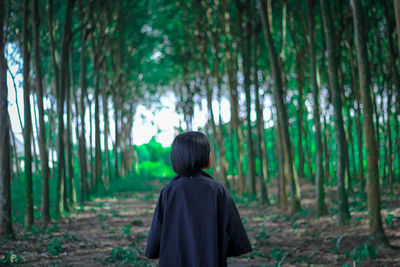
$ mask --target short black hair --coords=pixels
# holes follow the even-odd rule
[[[177,135],[172,143],[171,158],[171,162],[173,170],[179,175],[190,177],[198,172],[202,169],[208,167],[210,158],[210,146],[207,137],[203,133],[196,131],[190,131]]]

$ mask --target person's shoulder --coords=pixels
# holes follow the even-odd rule
[[[219,193],[224,195],[228,192],[227,191],[226,187],[210,175],[207,173],[203,171],[202,170],[199,174],[199,176],[211,186]]]

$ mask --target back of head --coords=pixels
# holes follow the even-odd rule
[[[190,131],[177,135],[172,143],[171,158],[172,168],[177,174],[189,177],[195,174],[204,168],[208,168],[210,157],[210,146],[207,137],[203,133],[194,131]]]

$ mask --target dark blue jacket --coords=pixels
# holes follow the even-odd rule
[[[147,243],[146,256],[152,259],[159,258],[159,267],[208,267],[227,266],[226,258],[230,256],[237,256],[252,251],[250,243],[231,195],[223,186],[206,173],[202,171],[192,177],[176,176],[161,192],[156,207]]]

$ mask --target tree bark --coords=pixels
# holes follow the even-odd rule
[[[60,85],[59,90],[57,93],[57,104],[58,126],[58,137],[57,142],[58,156],[57,154],[58,166],[57,175],[58,179],[56,200],[56,215],[60,215],[62,211],[68,209],[67,204],[64,200],[66,192],[65,183],[65,174],[64,137],[64,118],[63,120],[64,111],[65,93],[67,89],[67,75],[69,75],[68,71],[69,49],[69,44],[71,40],[71,34],[72,14],[75,1],[73,0],[68,0],[67,6],[64,26],[63,27],[63,32],[61,53],[60,70]]]
[[[71,99],[73,94],[72,89],[73,91],[75,87],[71,86],[71,80],[73,81],[72,77],[68,75],[67,80],[67,94],[66,98],[67,114],[67,134],[66,139],[67,139],[66,143],[67,149],[67,166],[68,176],[65,176],[68,178],[67,182],[68,186],[67,195],[67,200],[70,205],[75,205],[76,201],[75,180],[73,161],[73,154],[72,149],[73,145],[72,138],[72,103]],[[69,57],[68,62],[68,68],[70,69],[71,61]],[[71,69],[71,76],[74,69]]]
[[[294,177],[295,173],[292,155],[290,137],[289,137],[287,109],[284,103],[282,81],[282,75],[277,54],[274,45],[268,19],[268,10],[264,0],[260,0],[261,8],[261,17],[262,21],[269,54],[270,65],[274,82],[273,91],[274,99],[277,110],[278,124],[279,131],[278,131],[281,141],[281,146],[280,146],[283,157],[283,176],[289,184],[291,193],[289,213],[295,213],[300,207],[299,191],[298,193],[297,191]]]
[[[41,160],[40,161],[41,165],[42,185],[41,208],[41,218],[42,222],[46,225],[50,222],[49,195],[49,176],[48,153],[46,143],[46,137],[44,115],[45,117],[43,102],[44,95],[43,92],[43,87],[42,72],[40,64],[39,30],[40,22],[39,15],[38,0],[33,0],[33,4],[32,8],[33,12],[33,37],[34,59],[35,72],[36,76],[37,101],[39,112],[39,147]]]
[[[255,66],[254,72],[255,98],[256,118],[257,142],[258,152],[260,160],[260,170],[259,179],[260,195],[261,203],[268,205],[270,204],[268,195],[268,191],[266,186],[266,182],[269,177],[268,169],[268,165],[265,144],[264,124],[263,111],[263,106],[261,102],[259,91],[258,72],[258,68],[257,59],[259,56],[260,49],[259,48],[259,40],[257,32],[255,35],[254,47],[254,68]]]
[[[307,0],[307,11],[308,33],[309,44],[310,60],[310,69],[311,83],[313,99],[313,114],[315,131],[316,153],[316,171],[315,176],[316,190],[316,194],[317,214],[320,216],[324,215],[328,213],[325,202],[324,180],[324,176],[322,162],[323,162],[322,155],[323,151],[321,134],[320,113],[319,94],[319,90],[317,82],[316,67],[316,56],[315,33],[315,25],[314,12],[315,0]]]
[[[32,124],[31,121],[30,93],[29,72],[30,74],[30,55],[28,47],[29,45],[28,24],[29,12],[29,0],[24,0],[23,21],[23,60],[24,64],[23,71],[24,104],[24,131],[23,129],[24,137],[25,165],[25,171],[24,169],[25,177],[25,226],[29,229],[32,225],[34,221],[33,212],[33,200],[32,177],[32,164],[31,141]]]
[[[238,12],[238,21],[240,36],[240,48],[242,53],[243,65],[244,83],[244,87],[246,102],[246,111],[247,133],[247,150],[248,154],[247,161],[247,176],[249,188],[252,195],[255,196],[256,194],[255,163],[254,144],[252,135],[251,114],[251,94],[250,90],[251,82],[251,45],[252,23],[250,4],[250,0],[246,0],[245,4],[243,5],[240,0],[237,0]],[[246,16],[245,20],[242,19]],[[244,27],[242,26],[244,21]]]
[[[394,2],[394,11],[395,15],[396,25],[398,40],[399,52],[400,50],[400,0],[393,0]],[[397,104],[400,105],[400,103]]]
[[[8,99],[7,76],[7,63],[4,55],[5,51],[4,44],[5,46],[3,29],[4,29],[5,0],[0,0],[0,75],[0,121],[2,122],[0,125],[0,237],[4,238],[10,236],[14,235],[12,224],[11,193],[11,179],[12,175],[11,162],[11,158],[10,129],[8,109]]]
[[[109,127],[108,108],[108,94],[107,89],[108,85],[107,74],[107,69],[105,61],[103,64],[103,80],[104,88],[102,91],[102,105],[104,120],[104,132],[105,160],[104,169],[105,177],[105,181],[108,185],[110,183],[112,176],[110,165],[110,158],[108,146]]]
[[[81,26],[81,38],[80,61],[80,74],[79,78],[80,88],[80,113],[79,111],[80,119],[80,131],[79,136],[77,136],[79,142],[78,147],[79,164],[80,180],[80,203],[88,199],[87,169],[86,143],[85,130],[86,132],[85,121],[85,112],[86,108],[85,101],[87,93],[86,72],[86,44],[88,36],[88,31],[84,22],[85,19],[83,11],[83,6],[81,1],[79,7]]]
[[[389,242],[384,233],[381,216],[379,180],[378,167],[378,149],[376,141],[375,128],[373,122],[373,111],[372,102],[370,97],[371,91],[369,66],[366,43],[366,39],[364,35],[363,14],[362,8],[360,0],[353,0],[352,5],[354,26],[356,39],[357,53],[358,69],[360,81],[360,89],[363,108],[362,110],[364,119],[363,124],[367,153],[367,174],[368,202],[370,233],[376,245],[380,245],[389,246]]]
[[[335,139],[337,148],[337,158],[336,173],[338,189],[339,214],[338,219],[339,225],[346,225],[349,223],[350,217],[347,193],[345,186],[345,172],[346,164],[345,160],[346,156],[346,141],[343,123],[342,108],[339,83],[338,70],[337,54],[335,40],[335,31],[331,15],[330,1],[326,0],[320,0],[325,38],[325,41],[327,45],[328,63],[328,77],[334,111]]]

